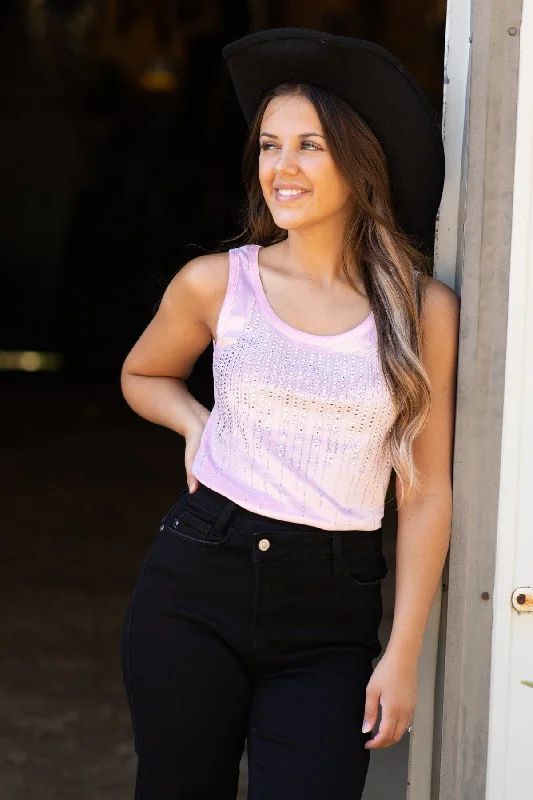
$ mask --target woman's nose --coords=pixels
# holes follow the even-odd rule
[[[282,171],[298,170],[298,165],[297,165],[293,155],[290,151],[285,151],[280,153],[278,160],[276,164],[275,169],[277,172]]]
[[[284,157],[280,157],[280,158],[275,166],[275,170],[277,173],[284,172],[290,172],[295,173],[298,171],[298,167],[291,158]]]

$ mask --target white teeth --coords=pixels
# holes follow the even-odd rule
[[[277,190],[281,195],[286,196],[295,195],[299,194],[304,193],[305,190],[285,189],[277,189]]]

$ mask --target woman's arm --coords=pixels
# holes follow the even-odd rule
[[[398,510],[395,607],[393,625],[387,649],[394,649],[417,658],[420,654],[423,636],[441,576],[450,541],[452,510],[452,472],[459,320],[459,300],[451,288],[433,278],[427,288],[422,320],[423,337],[422,350],[422,361],[430,379],[433,402],[429,417],[425,427],[415,440],[413,447],[413,457],[421,476],[422,488],[415,496],[406,498]]]
[[[430,380],[433,401],[428,421],[413,444],[413,457],[420,474],[422,487],[417,494],[406,498],[398,510],[395,606],[392,630],[387,647],[374,673],[376,679],[368,683],[366,719],[375,724],[379,699],[383,708],[379,734],[365,746],[372,748],[385,746],[399,740],[409,723],[416,704],[416,673],[425,629],[440,580],[450,541],[452,510],[452,474],[459,322],[459,299],[449,287],[435,279],[431,279],[426,289],[421,320],[423,340],[421,358]]]
[[[190,261],[177,273],[166,290],[156,314],[126,358],[121,373],[121,385],[124,397],[132,409],[147,420],[169,428],[186,438],[190,436],[198,439],[211,413],[189,393],[185,383],[196,361],[212,340],[227,283],[229,267],[227,252],[201,256]]]

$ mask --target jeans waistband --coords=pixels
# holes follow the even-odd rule
[[[191,494],[186,486],[182,493],[189,495],[189,503],[215,516],[216,520],[211,529],[211,533],[219,532],[230,524],[250,533],[257,541],[258,546],[262,536],[268,534],[270,542],[279,545],[262,554],[263,558],[279,556],[281,546],[285,557],[298,558],[299,553],[304,558],[309,547],[315,555],[321,553],[325,556],[332,553],[336,563],[340,563],[343,552],[356,553],[382,551],[382,527],[372,531],[355,529],[339,530],[328,530],[300,523],[275,519],[244,508],[221,494],[199,482],[197,490]]]

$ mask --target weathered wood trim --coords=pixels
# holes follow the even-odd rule
[[[457,251],[459,234],[458,221],[461,216],[462,198],[462,162],[465,134],[465,116],[469,65],[471,12],[469,3],[465,0],[448,0],[445,41],[443,117],[443,130],[446,161],[446,178],[436,231],[435,252],[435,276],[458,291]],[[441,641],[445,631],[446,595],[438,590],[433,604],[424,637],[418,672],[418,700],[410,742],[408,768],[407,800],[435,800],[436,796],[430,793],[440,758],[440,733],[442,710],[442,668],[437,661],[442,648]]]
[[[533,593],[533,538],[531,534],[531,487],[533,479],[533,313],[533,142],[533,0],[524,0],[522,22],[520,29],[520,56],[509,293],[500,487],[494,593],[486,800],[510,800],[531,795],[533,783],[533,761],[531,757],[531,721],[533,717],[533,689],[525,683],[533,680],[533,615],[531,606],[513,605],[512,596],[525,590],[526,598]]]
[[[472,0],[472,42],[467,142],[463,173],[465,192],[458,247],[461,303],[461,321],[454,470],[454,506],[448,570],[447,602],[444,649],[438,656],[444,660],[440,762],[431,795],[439,800],[485,800],[491,663],[492,603],[495,567],[505,367],[517,95],[519,35],[511,35],[508,30],[519,26],[522,0]]]

